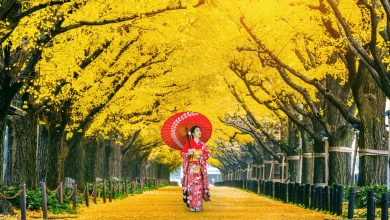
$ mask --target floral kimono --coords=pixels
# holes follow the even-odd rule
[[[182,184],[183,192],[187,192],[187,195],[183,193],[183,199],[187,199],[187,206],[190,208],[202,208],[202,199],[208,200],[209,195],[209,183],[208,179],[206,162],[210,155],[209,151],[205,143],[201,141],[197,142],[194,140],[190,140],[191,146],[187,143],[182,149],[180,153],[184,160],[183,163],[183,179]],[[203,151],[203,153],[198,160],[194,155],[188,155],[188,150],[191,149],[198,151]]]

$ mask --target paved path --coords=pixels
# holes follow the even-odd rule
[[[181,187],[170,186],[147,192],[141,195],[137,195],[120,200],[117,200],[105,205],[101,204],[96,205],[92,204],[89,208],[83,208],[80,219],[154,219],[158,220],[163,219],[222,219],[265,219],[269,220],[274,219],[281,219],[285,220],[302,219],[312,220],[319,219],[328,219],[332,217],[319,212],[307,210],[297,206],[283,203],[237,189],[228,187],[211,187],[211,203],[204,203],[204,209],[200,212],[190,212],[181,199]]]

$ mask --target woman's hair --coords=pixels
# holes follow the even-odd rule
[[[191,135],[194,140],[194,136],[193,135],[196,129],[197,128],[201,129],[200,128],[199,126],[193,126],[191,129]]]

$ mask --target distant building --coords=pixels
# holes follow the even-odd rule
[[[216,168],[210,165],[207,165],[208,177],[210,185],[211,184],[213,184],[218,181],[222,181],[222,176],[219,170],[219,169]],[[181,165],[178,169],[170,174],[170,181],[175,181],[179,183],[180,186],[182,183],[183,174],[182,170],[182,166]]]

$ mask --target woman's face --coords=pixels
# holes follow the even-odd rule
[[[193,134],[194,136],[195,137],[200,138],[201,136],[201,132],[200,128],[196,128]]]

